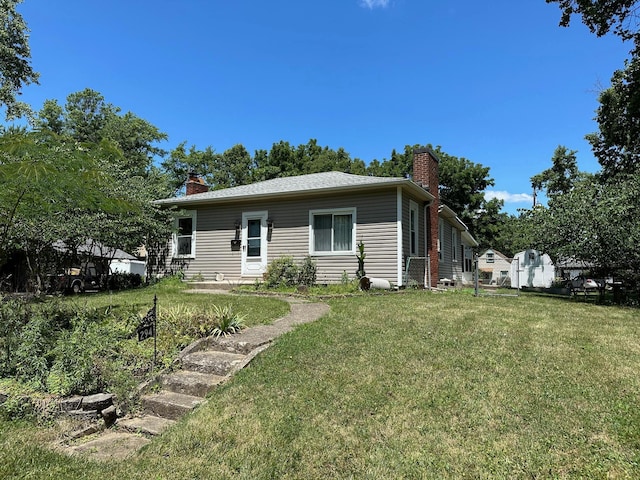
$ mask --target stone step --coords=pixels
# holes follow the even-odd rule
[[[149,415],[144,415],[140,417],[121,419],[117,421],[117,425],[132,433],[138,433],[149,436],[156,436],[160,434],[169,427],[176,423],[175,420]]]
[[[144,396],[141,400],[146,413],[173,420],[177,420],[183,415],[189,412],[205,400],[200,397],[165,391],[158,392],[160,393]]]
[[[221,351],[246,355],[257,348],[271,341],[271,338],[264,338],[261,336],[252,335],[251,332],[247,332],[234,335],[230,335],[225,337],[220,337],[208,343],[208,348],[212,350]]]
[[[241,365],[246,355],[234,353],[218,351],[198,351],[193,353],[189,354],[182,358],[182,369],[198,372],[224,376],[230,373],[236,366]]]
[[[107,432],[94,439],[91,439],[68,447],[67,451],[72,454],[78,454],[96,461],[108,461],[122,459],[132,455],[143,446],[151,442],[145,437],[135,434],[124,432]]]
[[[205,397],[213,388],[224,380],[222,376],[194,371],[182,370],[162,377],[161,382],[163,389],[173,392],[200,397]]]

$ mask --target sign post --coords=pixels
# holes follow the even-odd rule
[[[153,370],[155,368],[157,353],[156,333],[157,315],[157,295],[154,295],[154,301],[153,306],[147,313],[137,328],[138,341],[141,342],[149,338],[153,337],[154,341],[154,352],[152,368]]]

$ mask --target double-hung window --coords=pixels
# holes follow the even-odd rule
[[[458,231],[454,228],[452,228],[452,233],[451,237],[452,245],[452,261],[456,262],[458,258],[457,259],[458,245]]]
[[[414,256],[418,255],[418,233],[419,229],[418,210],[418,206],[414,201],[410,201],[409,213],[410,247],[410,255]]]
[[[196,215],[195,210],[184,214],[176,219],[176,233],[174,233],[173,244],[173,258],[195,258],[195,244],[196,222]]]
[[[347,254],[355,254],[355,238],[356,208],[349,208],[347,209],[325,210],[314,210],[310,211],[310,253],[316,255]]]
[[[444,254],[444,223],[442,219],[439,219],[438,226],[438,257],[439,261],[442,261],[444,257],[443,252]]]

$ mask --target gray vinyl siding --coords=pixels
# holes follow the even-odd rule
[[[439,275],[440,279],[446,278],[456,280],[463,280],[463,275],[462,268],[464,259],[461,248],[462,242],[462,232],[457,229],[457,241],[456,245],[452,245],[452,231],[455,227],[450,224],[446,218],[444,218],[442,223],[444,227],[443,241],[441,247],[443,253],[443,257],[439,264]],[[457,259],[453,261],[453,250],[455,247],[457,254]]]
[[[442,222],[443,230],[442,240],[440,246],[442,254],[442,259],[439,263],[439,270],[438,272],[440,279],[446,278],[450,279],[454,278],[453,274],[454,274],[452,266],[452,254],[451,233],[452,227],[445,217]]]
[[[283,256],[291,256],[299,263],[309,255],[309,210],[348,208],[356,208],[356,245],[361,239],[365,245],[365,269],[368,275],[387,279],[393,283],[397,283],[397,226],[396,222],[397,208],[397,191],[394,187],[364,193],[336,195],[332,197],[310,197],[302,199],[275,200],[256,203],[250,202],[197,207],[196,243],[195,258],[187,260],[176,260],[172,263],[184,263],[183,268],[188,278],[201,274],[205,280],[214,280],[216,273],[223,273],[226,281],[241,280],[241,265],[242,251],[231,251],[230,241],[235,238],[235,223],[241,220],[243,212],[268,211],[269,218],[273,220],[274,226],[267,248],[267,263]],[[340,283],[344,271],[354,279],[358,264],[355,255],[313,256],[318,266],[318,283]]]

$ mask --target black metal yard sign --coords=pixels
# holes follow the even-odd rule
[[[153,337],[154,341],[154,349],[153,366],[155,366],[157,353],[156,340],[157,308],[157,295],[154,295],[154,301],[153,306],[146,314],[137,328],[138,341],[141,342],[150,338]]]

